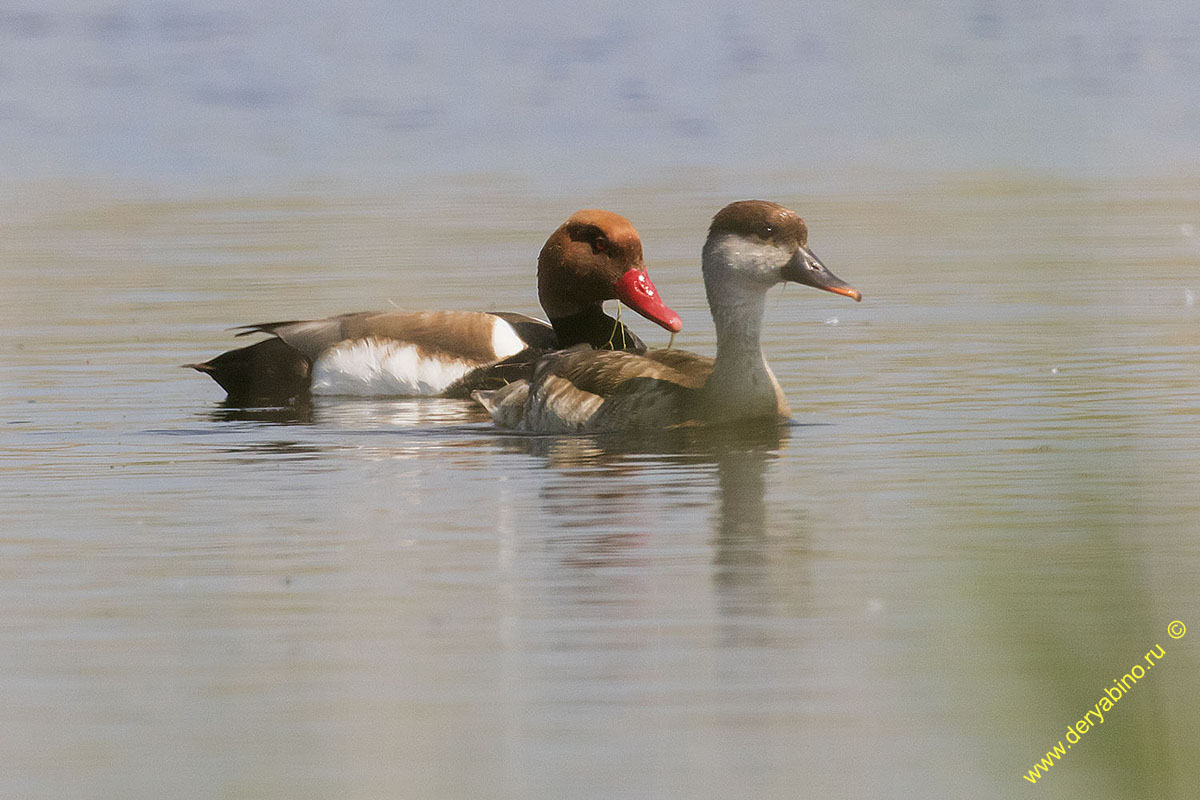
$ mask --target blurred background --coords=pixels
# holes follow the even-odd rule
[[[509,173],[586,187],[689,166],[765,172],[798,166],[827,172],[849,170],[1009,169],[1086,175],[1165,171],[1194,166],[1200,119],[1195,87],[1200,80],[1200,11],[1189,3],[1080,0],[1035,4],[982,0],[948,3],[699,3],[684,9],[666,2],[605,5],[553,2],[423,4],[413,2],[95,3],[7,3],[0,15],[0,131],[6,179],[115,178],[178,185],[342,179],[391,183],[430,173]]]
[[[28,798],[288,797],[900,797],[1191,798],[1199,781],[1200,489],[1200,5],[1185,2],[717,3],[120,3],[5,0],[0,6],[0,686],[0,796]],[[533,265],[544,238],[576,208],[607,207],[635,221],[655,283],[686,324],[676,346],[712,353],[714,341],[697,262],[708,220],[728,201],[773,198],[805,216],[815,252],[865,296],[861,304],[791,286],[769,296],[764,349],[795,411],[795,426],[760,438],[532,438],[499,435],[469,402],[325,399],[306,409],[232,409],[207,378],[178,368],[236,345],[228,326],[373,308],[471,308],[537,312]],[[1033,787],[1024,776],[1114,682],[1158,644],[1167,655]],[[1193,630],[1179,641],[1164,632],[1176,618]],[[639,319],[634,326],[653,345],[666,339]]]

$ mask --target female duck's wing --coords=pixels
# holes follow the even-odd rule
[[[492,312],[511,323],[529,346],[525,350],[489,365],[472,370],[445,390],[443,396],[455,398],[467,398],[477,391],[495,390],[515,381],[532,379],[535,366],[542,358],[559,349],[586,345],[599,350],[622,350],[644,354],[647,350],[645,343],[639,337],[617,320],[603,313],[602,309],[596,308],[565,319],[555,319],[552,329],[547,323],[519,314]],[[580,347],[585,353],[588,347]]]
[[[683,350],[669,349],[655,349],[645,353],[645,357],[672,369],[681,376],[677,379],[682,385],[697,389],[704,385],[712,372],[714,362],[713,358]]]
[[[664,428],[683,421],[683,410],[695,379],[667,364],[644,355],[620,351],[597,351],[580,347],[549,354],[538,362],[532,380],[515,382],[495,393],[478,392],[474,395],[501,426],[525,431],[547,433],[573,433]]]

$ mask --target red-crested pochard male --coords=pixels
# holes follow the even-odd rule
[[[538,297],[550,323],[520,313],[463,311],[392,311],[352,313],[318,320],[279,322],[244,326],[238,336],[260,332],[273,337],[223,354],[204,363],[184,365],[212,376],[234,400],[284,400],[307,395],[400,396],[468,396],[473,389],[501,387],[514,378],[529,376],[538,357],[556,349],[576,345],[644,352],[647,347],[630,329],[603,311],[603,302],[616,299],[674,334],[682,328],[680,318],[663,303],[644,266],[641,240],[634,226],[622,216],[603,210],[583,210],[574,214],[551,235],[538,255]]]
[[[500,426],[521,431],[555,433],[657,430],[681,425],[759,422],[775,424],[788,418],[791,410],[762,352],[760,338],[766,293],[776,284],[792,281],[860,300],[859,292],[833,275],[807,247],[807,226],[796,213],[774,202],[755,200],[731,203],[714,216],[702,254],[702,273],[717,335],[716,359],[676,350],[652,350],[642,354],[573,349],[552,353],[538,360],[532,379],[515,381],[498,390],[473,392]]]

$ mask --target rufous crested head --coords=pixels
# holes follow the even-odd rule
[[[615,213],[599,209],[577,211],[551,235],[541,250],[538,263],[538,281],[539,299],[544,310],[552,318],[566,317],[612,299],[618,299],[634,310],[668,330],[677,331],[682,327],[678,316],[663,304],[645,270],[640,235],[629,220]]]

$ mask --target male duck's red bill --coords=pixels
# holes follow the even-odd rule
[[[682,321],[676,313],[666,306],[652,281],[644,268],[633,268],[624,273],[616,284],[617,298],[641,315],[673,333],[678,333],[682,328]]]

